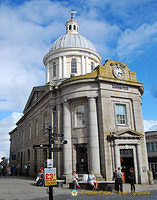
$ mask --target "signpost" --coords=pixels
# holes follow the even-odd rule
[[[47,129],[49,132],[49,144],[43,144],[33,145],[33,148],[37,148],[35,149],[42,148],[49,148],[49,159],[47,161],[47,167],[49,167],[44,169],[45,177],[45,186],[48,186],[49,188],[49,200],[53,200],[53,185],[55,185],[57,184],[56,173],[56,168],[53,168],[53,162],[51,154],[51,152],[61,152],[62,150],[62,148],[61,147],[51,148],[52,144],[67,144],[67,140],[54,140],[53,137],[62,137],[65,135],[61,134],[56,134],[55,132],[52,136],[52,128],[50,125]]]

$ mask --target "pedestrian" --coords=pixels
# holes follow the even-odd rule
[[[98,181],[97,183],[96,178],[93,171],[92,170],[88,177],[89,184],[92,185],[95,190],[99,189],[98,188]]]
[[[115,171],[113,173],[113,179],[115,182],[115,191],[117,191],[117,184],[116,175],[117,169],[115,169]]]
[[[42,170],[40,170],[36,179],[36,185],[39,186],[44,186],[45,181],[44,176],[44,171]]]
[[[118,167],[118,170],[115,174],[115,179],[117,192],[119,192],[120,189],[120,192],[123,192],[123,186],[122,173],[120,167]]]
[[[11,166],[10,168],[11,176],[15,175],[14,174],[14,166]]]
[[[153,169],[152,167],[153,179],[157,178],[154,176],[156,176],[155,171],[154,167]]]
[[[134,169],[131,167],[129,171],[129,175],[128,178],[131,188],[131,192],[134,191],[135,193],[135,184],[134,186],[135,182],[135,178]]]
[[[20,168],[19,173],[20,176],[22,176],[22,172],[23,174],[22,169],[23,168]]]
[[[6,174],[6,166],[3,166],[2,171],[2,175],[5,176]]]
[[[77,176],[76,171],[73,171],[73,174],[72,179],[74,186],[75,191],[76,189],[76,185],[79,189],[80,187],[80,185],[78,183],[79,179],[78,178],[78,174]]]
[[[27,168],[28,168],[26,164],[24,166],[25,172],[25,176],[27,176]]]
[[[15,168],[15,176],[18,176],[18,172],[19,170],[17,166]]]

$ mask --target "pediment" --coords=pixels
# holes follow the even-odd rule
[[[112,131],[106,134],[108,142],[109,141],[111,141],[117,139],[128,139],[132,140],[133,139],[137,139],[139,140],[143,137],[145,136],[141,133],[137,132],[133,130],[128,129],[130,130],[116,131]]]
[[[143,138],[143,134],[135,131],[133,130],[127,130],[123,131],[117,132],[114,134],[114,137],[123,138],[139,138],[139,140],[142,136]]]
[[[45,92],[49,90],[49,86],[47,85],[43,85],[45,86],[38,86],[33,88],[27,102],[25,107],[24,109],[24,113],[31,107],[35,104],[36,104],[37,101],[41,98],[42,98],[42,97],[45,93]]]

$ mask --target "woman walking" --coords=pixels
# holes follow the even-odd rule
[[[135,182],[135,177],[134,170],[131,166],[129,173],[128,179],[131,187],[131,192],[134,191],[135,193],[135,184],[134,186]]]

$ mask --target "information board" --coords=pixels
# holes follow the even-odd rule
[[[44,169],[45,181],[45,186],[48,186],[57,185],[56,172],[56,168],[46,168]]]

